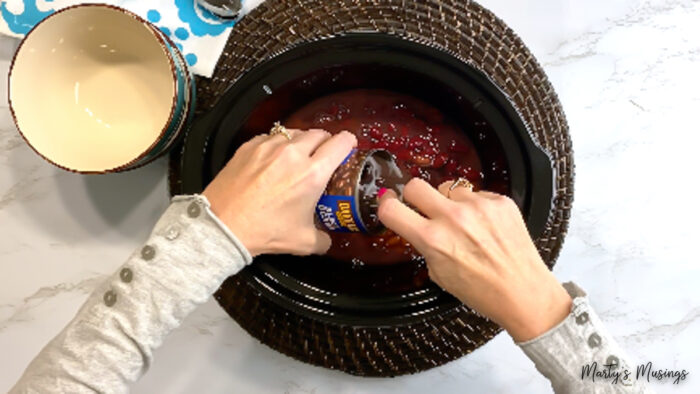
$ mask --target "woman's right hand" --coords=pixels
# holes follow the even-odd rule
[[[358,143],[354,135],[346,131],[333,135],[319,129],[305,131],[293,129],[286,129],[292,140],[288,140],[282,135],[273,136],[266,134],[256,136],[241,146],[229,161],[202,193],[209,201],[213,212],[237,237],[253,256],[268,253],[272,254],[289,253],[299,255],[324,254],[332,244],[328,234],[316,228],[314,221],[315,207],[333,173]]]
[[[415,211],[397,199],[391,190],[380,197],[379,219],[389,228],[407,240],[425,257],[431,279],[463,302],[501,326],[518,342],[535,338],[561,322],[571,310],[571,298],[544,263],[530,237],[518,207],[509,197],[489,192],[472,192],[461,186],[447,193],[452,182],[445,182],[437,190],[424,181],[416,178],[405,185],[403,198],[420,212]]]

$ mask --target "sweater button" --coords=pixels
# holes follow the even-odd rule
[[[194,218],[198,217],[201,213],[201,209],[198,203],[197,202],[193,202],[191,203],[190,203],[187,209],[187,213],[189,217]]]
[[[179,227],[175,225],[170,225],[165,231],[165,238],[171,241],[175,239],[180,235],[180,231]]]
[[[104,293],[103,300],[104,302],[107,307],[112,307],[116,302],[117,296],[115,292],[111,290],[108,291]]]
[[[576,317],[576,323],[580,325],[582,325],[589,321],[589,317],[587,312],[584,312],[582,313]]]
[[[618,367],[619,365],[619,360],[616,356],[612,355],[610,355],[606,360],[605,366],[610,365],[613,369]]]
[[[155,249],[152,245],[147,245],[142,248],[141,253],[142,258],[147,261],[152,260],[155,256]]]
[[[597,347],[601,344],[602,340],[600,336],[596,333],[594,333],[590,335],[588,339],[588,345],[592,348]]]
[[[120,272],[120,276],[121,280],[125,283],[129,283],[132,281],[133,277],[133,271],[128,268],[123,268]]]

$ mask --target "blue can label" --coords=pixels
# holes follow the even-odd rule
[[[321,222],[328,230],[339,232],[367,232],[360,219],[359,208],[352,196],[334,195],[326,195],[322,196],[316,206],[316,211]]]
[[[351,151],[346,157],[340,165],[341,166],[345,165],[350,159],[358,150],[355,148],[351,150]]]

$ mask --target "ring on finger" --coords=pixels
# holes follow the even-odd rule
[[[462,187],[466,188],[471,193],[474,189],[474,185],[468,180],[464,178],[460,177],[460,178],[456,179],[449,188],[448,190],[447,197],[450,198],[450,192],[451,192],[458,187]]]
[[[289,132],[286,127],[282,125],[278,120],[277,122],[275,122],[269,133],[270,136],[274,136],[280,134],[282,135],[290,141],[292,140],[292,138]]]

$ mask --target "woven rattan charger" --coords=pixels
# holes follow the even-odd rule
[[[548,224],[544,232],[534,243],[550,269],[559,254],[567,228],[573,194],[573,166],[571,144],[566,120],[559,101],[543,70],[515,33],[493,14],[476,3],[463,0],[365,0],[326,1],[322,0],[267,0],[236,25],[212,78],[197,80],[198,115],[208,111],[234,82],[255,66],[295,44],[355,31],[378,31],[437,46],[487,75],[512,102],[538,144],[552,158],[555,174],[555,194]],[[221,306],[250,334],[272,348],[301,361],[362,376],[394,376],[422,371],[464,356],[493,338],[501,329],[463,305],[417,324],[386,326],[358,326],[328,323],[293,312],[263,297],[237,275],[226,281],[215,295]],[[177,165],[182,145],[172,150],[169,180],[171,194],[181,190]]]

